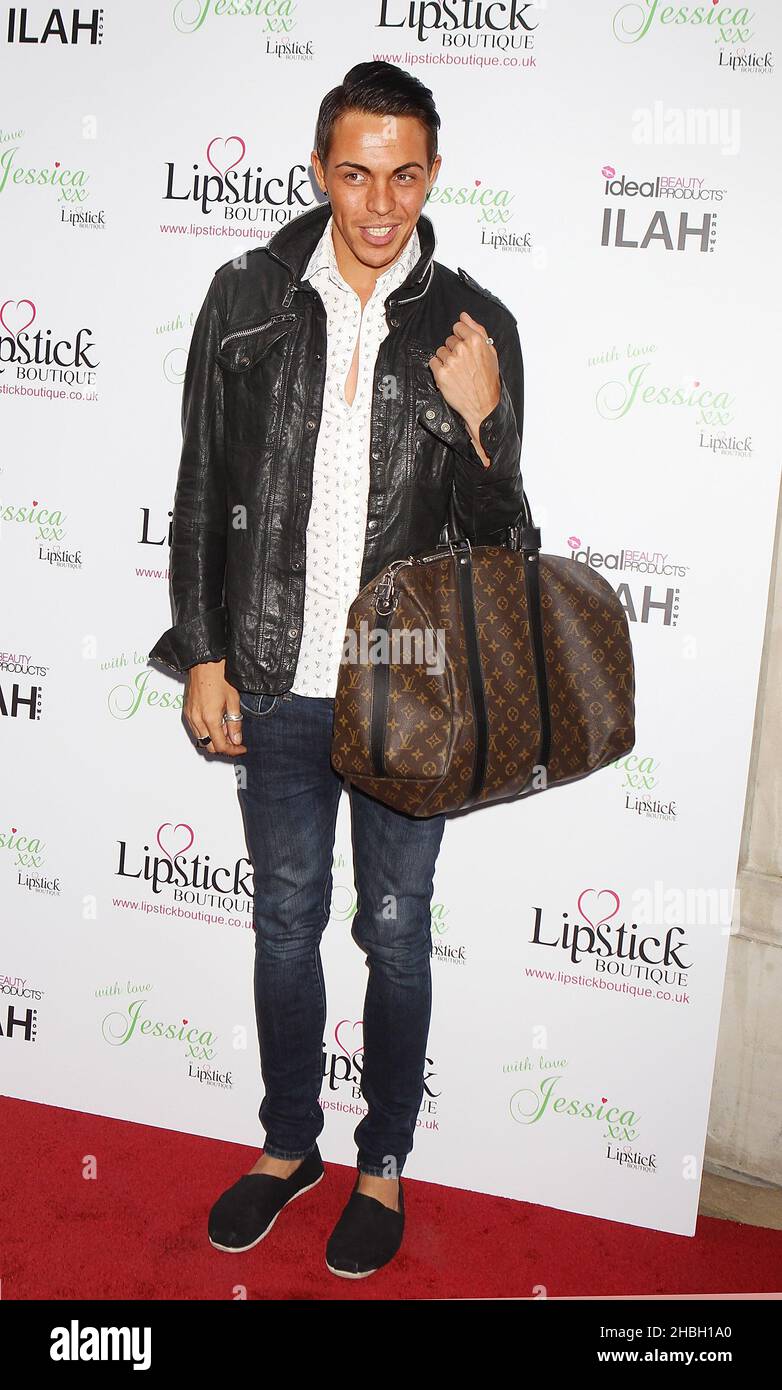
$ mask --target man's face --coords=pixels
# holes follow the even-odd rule
[[[329,195],[335,229],[335,245],[340,235],[348,250],[362,265],[380,272],[396,260],[415,228],[429,190],[440,168],[441,156],[437,156],[430,171],[427,166],[426,128],[416,117],[376,116],[350,110],[335,123],[329,156],[324,168],[316,152],[312,152],[312,163],[321,189]]]

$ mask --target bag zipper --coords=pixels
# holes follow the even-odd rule
[[[442,550],[421,556],[411,556],[392,562],[387,566],[380,579],[373,587],[374,602],[373,606],[378,614],[388,614],[396,608],[398,601],[398,597],[394,588],[394,579],[397,571],[403,567],[429,563],[441,560],[446,557],[449,552],[447,545],[443,545]]]

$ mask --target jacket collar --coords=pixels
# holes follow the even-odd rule
[[[288,303],[293,290],[311,290],[310,286],[301,280],[314,250],[323,234],[331,213],[330,202],[325,202],[307,210],[279,229],[266,245],[266,250],[287,269],[292,278],[284,300]],[[430,219],[421,212],[416,226],[421,254],[399,287],[390,294],[385,302],[391,301],[402,303],[419,298],[425,292],[431,281],[435,243],[434,227]]]

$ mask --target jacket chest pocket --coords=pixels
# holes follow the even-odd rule
[[[260,447],[275,440],[277,426],[285,396],[293,337],[297,316],[291,313],[275,315],[267,320],[238,327],[229,331],[223,338],[215,357],[223,378],[225,431],[227,443],[250,444]]]

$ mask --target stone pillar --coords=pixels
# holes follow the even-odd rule
[[[782,894],[782,570],[780,514],[778,510],[776,535],[738,871],[739,905],[730,940],[704,1165],[709,1172],[738,1175],[768,1183],[782,1184]]]

